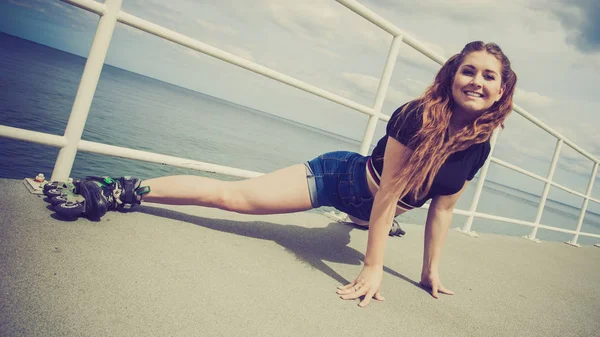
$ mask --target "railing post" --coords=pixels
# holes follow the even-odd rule
[[[547,181],[545,185],[544,189],[540,203],[538,207],[538,211],[534,223],[535,225],[529,235],[523,237],[538,243],[541,241],[536,238],[537,232],[545,206],[551,185],[552,180],[554,175],[558,160],[560,156],[560,152],[562,147],[563,141],[562,139],[558,139],[556,145],[555,150],[552,161],[547,177]]]
[[[380,81],[375,100],[375,104],[373,110],[377,115],[370,116],[367,125],[361,146],[359,152],[363,155],[367,155],[372,142],[379,117],[377,116],[381,114],[382,108],[393,72],[401,45],[403,37],[401,36],[394,36],[388,55],[381,80]]]
[[[478,204],[480,198],[491,161],[497,140],[500,133],[498,127],[494,132],[490,140],[490,147],[491,145],[490,153],[484,165],[481,170],[474,195],[472,201],[469,211],[471,213],[465,222],[463,228],[457,228],[457,230],[467,235],[476,237],[477,233],[471,230],[472,225],[474,218],[473,213],[476,211]]]
[[[104,4],[104,11],[100,19],[78,89],[64,135],[67,141],[67,145],[60,150],[52,174],[51,180],[66,181],[70,174],[77,151],[79,141],[80,141],[101,72],[114,30],[117,21],[117,17],[122,5],[122,0],[106,0]]]
[[[585,216],[587,208],[589,201],[598,170],[599,164],[598,162],[595,162],[592,173],[586,192],[586,197],[584,199],[580,215],[578,220],[578,224],[576,229],[576,233],[571,241],[567,241],[566,243],[577,247],[581,247],[577,242]]]

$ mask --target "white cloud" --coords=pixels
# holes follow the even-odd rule
[[[271,18],[282,27],[297,36],[309,40],[316,40],[325,43],[332,40],[335,35],[331,27],[338,24],[340,20],[340,14],[330,3],[326,2],[310,0],[310,1],[289,2],[284,4],[274,1],[267,4]]]
[[[238,46],[225,45],[223,48],[226,51],[250,61],[254,61],[254,58],[252,52],[248,50]]]
[[[423,14],[446,18],[451,18],[458,21],[465,21],[471,24],[486,21],[505,21],[508,16],[523,12],[532,0],[513,0],[500,3],[496,0],[458,0],[448,1],[426,0],[411,2],[410,11],[410,15],[419,15]],[[395,12],[407,11],[406,5],[399,2],[389,2],[387,6],[388,10],[392,9]]]
[[[404,78],[403,84],[406,89],[407,89],[408,93],[414,96],[420,96],[430,84],[431,83],[426,83],[422,81],[407,77],[408,78]]]
[[[518,105],[521,101],[531,106],[541,108],[551,106],[552,104],[556,101],[552,98],[539,93],[527,91],[519,88],[515,90],[514,100]]]
[[[331,58],[336,59],[342,59],[342,56],[328,49],[324,48],[317,48],[318,51],[323,54]]]
[[[14,5],[31,9],[33,8],[31,4],[22,2],[20,1],[12,0],[8,0],[8,2]]]
[[[320,45],[329,48],[331,44],[351,43],[362,48],[367,47],[371,50],[387,54],[392,42],[392,36],[361,17],[353,13],[346,13],[344,7],[338,4],[313,0],[297,2],[264,1],[269,9],[268,13],[276,23],[294,35],[303,39],[315,42]],[[399,59],[413,65],[434,69],[440,68],[438,64],[406,44],[401,47],[399,54]],[[419,39],[424,45],[444,58],[445,51],[442,46]],[[328,52],[329,56],[337,55],[333,52]],[[416,35],[406,31],[413,37],[418,38]]]
[[[54,6],[71,15],[73,14],[74,10],[71,5],[66,4],[60,1],[55,1],[57,2],[51,2],[53,6]]]
[[[30,1],[26,2],[17,0],[8,0],[8,2],[14,5],[26,8],[35,10],[44,14],[48,14],[46,12],[46,8],[42,7],[44,5],[43,2],[38,1],[34,1],[36,5],[32,5]]]
[[[121,24],[118,26],[124,28],[127,33],[140,37],[140,36],[144,36],[147,34],[143,31],[125,24]]]
[[[360,94],[364,95],[368,95],[374,98],[377,92],[379,85],[379,79],[373,76],[355,73],[343,73],[343,78],[350,84],[355,88],[358,89]],[[407,101],[411,100],[413,97],[395,88],[390,85],[388,88],[386,98],[389,101],[399,105],[403,104]]]
[[[194,21],[203,28],[216,33],[221,33],[229,35],[236,35],[234,36],[240,35],[238,31],[232,28],[225,25],[216,25],[207,21],[198,18]]]
[[[400,51],[399,58],[411,64],[425,67],[429,69],[438,69],[442,66],[440,65],[412,47],[406,44],[402,46]],[[446,59],[446,52],[442,46],[434,43],[428,42],[423,38],[414,33],[415,32],[406,31],[407,34],[419,41],[426,47],[428,48],[436,54]]]
[[[198,51],[186,48],[184,51],[184,54],[191,56],[195,58],[202,59],[204,54],[199,52]]]
[[[391,45],[392,40],[393,36],[388,33],[381,30],[361,30],[356,31],[357,36],[361,38],[359,42],[364,44],[375,50],[380,49],[384,49],[388,50]]]

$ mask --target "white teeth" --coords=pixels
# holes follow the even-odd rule
[[[483,97],[483,95],[478,93],[472,92],[466,92],[465,91],[466,95],[474,97]]]

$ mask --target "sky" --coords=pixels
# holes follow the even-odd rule
[[[363,0],[359,2],[445,58],[458,53],[466,43],[476,40],[497,43],[509,57],[519,78],[514,102],[595,157],[600,159],[600,97],[597,83],[600,77],[600,20],[600,2],[592,0]],[[374,105],[375,95],[393,37],[334,0],[170,0],[123,0],[122,10],[210,45],[370,107]],[[356,139],[362,139],[367,119],[366,115],[197,52],[118,23],[106,60],[108,64]],[[0,0],[0,31],[82,56],[87,57],[98,21],[97,15],[56,0]],[[547,175],[556,139],[513,112],[500,136],[494,156],[542,176]],[[409,45],[402,45],[382,112],[388,116],[399,106],[421,94],[434,78],[439,65],[416,52]],[[581,192],[586,190],[593,162],[564,145],[554,178],[560,183]],[[494,164],[489,176],[525,183],[538,193],[543,185]],[[600,176],[596,181],[593,196],[600,199]],[[375,141],[383,134],[384,123],[380,121]],[[563,195],[553,189],[551,194]]]

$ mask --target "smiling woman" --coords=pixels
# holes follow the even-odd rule
[[[452,125],[457,125],[461,127],[474,117],[477,117],[477,112],[492,104],[500,99],[504,91],[500,79],[500,73],[502,66],[497,58],[490,54],[484,51],[479,51],[467,55],[455,76],[452,88],[452,92],[456,105],[454,119]],[[472,117],[470,114],[476,114]]]
[[[347,214],[358,223],[369,227],[369,236],[363,270],[354,281],[337,290],[342,299],[355,299],[365,296],[359,306],[366,306],[372,298],[383,300],[380,291],[383,272],[385,244],[387,236],[400,232],[393,225],[395,216],[424,204],[427,200],[432,199],[426,223],[424,253],[420,284],[431,289],[432,296],[438,298],[438,292],[454,294],[441,284],[438,271],[442,246],[452,218],[454,205],[470,181],[485,162],[490,152],[489,140],[494,130],[502,125],[512,108],[512,99],[517,78],[511,68],[510,63],[497,45],[473,42],[466,45],[462,52],[450,58],[439,71],[433,83],[422,96],[402,106],[394,112],[387,126],[386,135],[380,140],[370,156],[365,156],[352,152],[338,151],[323,154],[303,164],[298,164],[255,178],[239,181],[223,181],[195,176],[171,176],[145,180],[128,177],[116,179],[108,177],[89,178],[71,187],[84,197],[83,212],[88,217],[99,218],[109,210],[118,209],[127,204],[139,204],[143,201],[167,204],[212,207],[247,214],[267,214],[296,212],[324,206],[332,206]],[[72,205],[64,208],[57,199],[57,212],[74,213]]]

